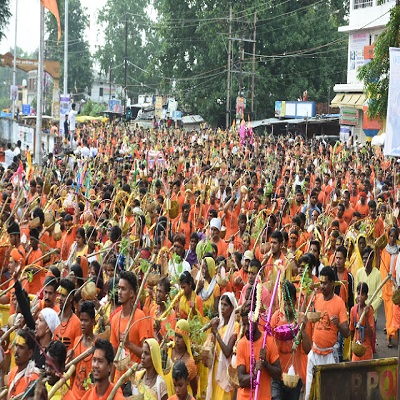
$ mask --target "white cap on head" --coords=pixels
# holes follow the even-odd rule
[[[247,260],[245,259],[252,261],[254,259],[254,255],[252,251],[248,250],[244,252],[244,260]]]
[[[213,218],[212,220],[211,218],[210,224],[210,228],[215,228],[219,230],[220,232],[221,228],[221,220],[218,218]]]
[[[41,313],[53,336],[55,329],[60,325],[60,321],[57,312],[55,311],[51,308],[46,307],[41,310]]]

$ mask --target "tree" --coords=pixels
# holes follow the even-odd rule
[[[92,84],[92,67],[93,65],[88,42],[85,38],[85,30],[88,25],[88,18],[86,8],[82,7],[80,0],[69,0],[69,12],[68,19],[69,23],[68,66],[68,90],[71,95],[78,97],[83,97]],[[47,13],[46,18],[46,27],[49,34],[46,46],[46,58],[53,60],[59,61],[61,65],[61,77],[64,73],[64,30],[62,33],[62,37],[57,45],[57,21],[51,13]],[[64,8],[64,0],[57,0],[60,15],[61,25],[63,28],[65,15]]]
[[[107,0],[106,4],[100,12],[98,21],[102,26],[105,38],[105,44],[98,47],[95,56],[100,65],[101,71],[109,76],[111,70],[111,80],[118,85],[125,87],[125,43],[127,43],[127,97],[148,93],[153,94],[159,85],[157,77],[153,77],[147,72],[151,64],[156,61],[154,57],[154,51],[158,38],[153,28],[154,24],[150,19],[146,10],[150,3],[149,0],[128,1],[124,0]]]
[[[348,1],[333,0],[328,2],[305,0],[290,2],[267,3],[262,0],[243,0],[233,4],[232,40],[233,55],[231,89],[231,104],[235,105],[235,99],[241,87],[249,105],[252,70],[252,48],[253,26],[254,13],[257,12],[256,36],[255,107],[256,113],[255,118],[273,115],[275,100],[296,100],[306,89],[311,100],[327,102],[330,90],[335,83],[345,78],[347,61],[347,40],[337,31],[337,27],[344,24],[344,18],[348,9]],[[216,122],[225,110],[218,109],[217,101],[226,97],[226,82],[229,5],[228,1],[194,0],[159,0],[154,3],[158,13],[158,29],[161,45],[157,54],[158,64],[154,64],[154,71],[165,78],[160,81],[165,90],[176,95],[184,111],[200,113],[210,121]]]
[[[158,93],[173,96],[177,99],[181,110],[187,113],[198,113],[214,124],[225,120],[225,106],[227,79],[227,66],[229,19],[229,2],[225,0],[155,0],[152,4],[157,14],[157,22],[150,20],[146,11],[150,0],[140,0],[134,3],[123,0],[109,0],[99,16],[99,22],[104,24],[105,45],[98,48],[96,56],[100,63],[102,71],[109,75],[110,69],[113,82],[124,85],[125,35],[125,21],[127,21],[128,64],[127,81],[128,96],[142,93]],[[307,89],[310,100],[327,102],[333,85],[346,79],[347,67],[347,38],[336,29],[345,23],[349,0],[331,0],[327,2],[319,0],[300,0],[269,3],[262,0],[243,0],[233,3],[231,85],[231,114],[234,114],[234,104],[240,88],[247,100],[248,110],[251,96],[252,64],[252,46],[254,13],[257,13],[255,75],[255,118],[273,115],[275,100],[296,100]]]
[[[378,118],[382,120],[386,118],[388,102],[389,76],[389,69],[390,65],[389,50],[390,47],[399,47],[400,43],[400,6],[397,1],[397,5],[391,9],[389,21],[385,29],[378,37],[374,44],[374,57],[370,62],[359,69],[358,78],[364,81],[364,90],[367,94],[369,100],[367,112],[370,118]]]
[[[82,110],[81,115],[88,116],[97,116],[101,115],[104,111],[106,107],[106,105],[102,103],[96,103],[91,100],[88,100],[85,104]]]
[[[4,32],[4,30],[8,23],[9,18],[11,17],[10,6],[10,0],[0,0],[0,40],[4,38],[5,37]]]

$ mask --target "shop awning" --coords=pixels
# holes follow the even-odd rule
[[[338,93],[332,101],[331,104],[332,107],[353,107],[358,109],[362,109],[362,107],[366,99],[366,98],[365,94],[359,93]]]
[[[364,94],[361,94],[360,98],[358,100],[355,105],[355,106],[357,109],[361,109],[362,111],[363,107],[363,106],[367,98],[368,97]]]
[[[345,94],[343,93],[338,93],[331,102],[331,106],[334,107],[339,107],[343,98]]]

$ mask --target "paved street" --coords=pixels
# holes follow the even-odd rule
[[[393,348],[388,348],[387,346],[386,335],[383,330],[385,326],[384,310],[383,302],[378,312],[377,332],[377,336],[378,344],[376,348],[377,352],[374,356],[375,359],[379,358],[396,357],[398,352],[397,345],[397,340],[393,340]]]

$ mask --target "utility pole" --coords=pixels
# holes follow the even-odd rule
[[[110,65],[109,78],[109,103],[110,105],[111,96],[112,82],[111,84],[112,74],[112,65]]]
[[[240,41],[239,60],[239,85],[238,96],[241,97],[244,85],[243,87],[243,73],[244,53],[244,31],[245,27],[244,18],[244,11],[243,9],[243,14],[241,18],[242,20],[241,26],[242,32]]]
[[[126,110],[127,92],[127,57],[128,47],[127,43],[128,35],[128,29],[127,14],[125,14],[125,48],[124,67],[124,83],[125,91],[124,89],[125,94],[124,99],[124,114],[126,114]]]
[[[64,18],[65,18],[64,23],[64,66],[63,89],[64,95],[68,95],[68,47],[69,25],[68,21],[69,7],[69,0],[65,0],[64,7],[65,7]]]
[[[36,163],[40,164],[42,154],[41,150],[42,126],[42,109],[43,105],[42,101],[43,89],[43,77],[44,55],[44,7],[42,3],[40,3],[40,33],[39,50],[38,63],[37,86],[37,113],[36,124],[35,147],[35,159]]]
[[[257,15],[255,11],[254,16],[253,39],[253,46],[252,67],[252,72],[251,93],[251,116],[254,120],[254,113],[255,107],[254,107],[255,87],[255,65],[256,45],[256,31]]]
[[[229,129],[230,123],[230,111],[231,107],[230,103],[230,99],[231,93],[230,95],[231,87],[231,48],[232,44],[231,40],[232,32],[232,4],[230,4],[229,26],[228,43],[228,54],[227,75],[227,87],[226,108],[226,128]]]
[[[12,93],[14,94],[14,90],[16,85],[16,68],[17,48],[17,26],[18,26],[17,22],[18,12],[18,0],[16,0],[15,17],[15,28],[14,45],[14,49],[13,70],[13,89]],[[15,117],[15,101],[16,101],[13,97],[12,102],[12,119],[16,118]],[[17,117],[17,122],[18,120],[18,115]],[[18,94],[18,89],[17,92]],[[18,95],[17,98],[18,100]]]

